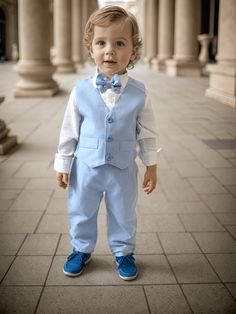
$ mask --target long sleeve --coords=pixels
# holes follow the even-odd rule
[[[139,151],[139,156],[143,163],[147,166],[157,164],[158,158],[158,153],[157,138],[156,125],[153,111],[151,106],[151,102],[149,97],[147,93],[144,107],[140,113],[138,118],[137,125],[137,138],[139,145],[140,150]]]
[[[55,156],[54,169],[58,172],[69,173],[74,155],[74,152],[76,148],[79,136],[79,132],[80,116],[78,107],[76,101],[75,89],[73,89],[70,95],[64,116],[59,139],[58,151]]]

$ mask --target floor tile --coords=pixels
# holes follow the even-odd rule
[[[200,254],[182,254],[180,255],[167,255],[168,258],[177,277],[179,283],[203,283],[218,282],[219,280],[217,276],[210,266],[208,262],[204,256]]]
[[[234,197],[230,194],[215,194],[211,195],[202,195],[202,198],[212,211],[213,212],[217,213],[230,212],[235,212],[236,204],[236,198]]]
[[[26,186],[27,180],[28,179],[19,179],[13,178],[15,179],[9,178],[3,178],[5,179],[0,179],[0,189],[20,189],[24,188],[25,184]]]
[[[46,256],[18,256],[15,260],[3,281],[1,285],[13,285],[17,286],[19,285],[23,286],[32,285],[43,285],[45,281],[52,259],[52,257]]]
[[[137,231],[140,232],[178,232],[185,231],[184,228],[176,214],[162,214],[158,215],[140,215],[138,219],[138,226]]]
[[[14,259],[14,256],[0,256],[0,281],[2,280],[5,275],[11,264]]]
[[[38,190],[46,189],[55,190],[53,189],[59,190],[59,187],[57,187],[57,183],[56,182],[55,177],[51,177],[53,178],[32,178],[29,180],[28,181],[25,187],[25,189],[29,190],[40,189]],[[65,194],[67,193],[63,190]]]
[[[130,314],[147,314],[149,313],[142,287],[129,287],[107,286],[105,287],[46,287],[43,293],[38,309],[37,314],[44,313],[66,313],[95,314],[115,313]]]
[[[13,202],[13,200],[5,199],[0,199],[0,211],[5,211],[9,209]]]
[[[67,215],[57,214],[45,214],[43,217],[37,230],[37,233],[68,233],[69,231],[69,226],[68,217]]]
[[[48,203],[52,192],[47,190],[34,190],[28,191],[30,190],[24,190],[18,197],[12,205],[10,209],[10,210],[29,211],[42,211],[46,209],[47,203]]]
[[[227,225],[225,226],[226,228],[234,238],[235,240],[236,238],[236,225],[231,225],[233,226]]]
[[[207,258],[208,258],[211,264],[223,282],[236,282],[236,270],[235,272],[236,266],[236,254],[207,254]]]
[[[219,219],[222,224],[227,225],[236,225],[236,213],[217,213],[216,215],[218,219]]]
[[[5,213],[1,218],[0,216],[0,233],[5,233],[3,234],[12,233],[10,234],[19,233],[33,233],[39,221],[41,216],[41,212],[16,212],[13,211]]]
[[[235,185],[236,183],[236,169],[212,169],[211,171],[216,178],[224,185]]]
[[[210,210],[203,202],[199,201],[193,201],[185,202],[187,201],[184,201],[180,202],[168,202],[162,209],[162,213],[205,213],[210,213]]]
[[[194,253],[201,253],[201,252],[198,246],[191,235],[192,234],[186,233],[159,233],[158,235],[159,237],[163,247],[166,254],[175,254]]]
[[[198,285],[191,284],[186,285],[182,285],[183,290],[192,308],[194,313],[236,313],[236,304],[235,302],[226,289],[222,284],[196,284]]]
[[[12,177],[22,164],[22,162],[20,161],[10,161],[8,160],[2,164],[0,164],[0,168],[1,178],[6,177],[4,178],[8,178]]]
[[[69,254],[72,250],[73,249],[70,243],[70,238],[69,234],[62,234],[60,238],[56,253],[56,255],[69,255]]]
[[[25,241],[18,254],[19,255],[53,255],[55,252],[59,238],[59,235],[55,234],[28,234],[28,235]]]
[[[215,178],[211,177],[206,177],[208,178],[190,178],[188,179],[197,193],[202,194],[209,194],[226,193],[227,191],[223,186],[223,185],[218,182]]]
[[[163,254],[163,250],[162,249],[159,241],[157,237],[156,233],[137,233],[136,240],[136,245],[135,254]]]
[[[20,247],[24,240],[26,235],[24,234],[0,234],[0,255],[15,255]]]
[[[0,296],[1,294],[0,303],[0,313],[6,313],[29,314],[34,313],[41,293],[42,287],[7,287],[1,286],[0,289]]]
[[[61,198],[54,198],[52,199],[51,199],[49,204],[48,204],[46,212],[49,214],[67,214],[68,211],[67,206],[67,199]]]
[[[111,256],[93,256],[92,260],[86,267],[82,275],[76,278],[70,278],[64,275],[62,270],[66,257],[64,256],[56,256],[51,267],[47,282],[46,284],[50,286],[55,285],[124,285],[125,282],[119,278],[117,271],[117,267],[113,257]],[[175,279],[165,257],[162,255],[136,255],[136,259],[139,272],[137,279],[128,284],[132,285],[176,283]]]
[[[157,286],[146,286],[144,287],[148,302],[151,313],[166,314],[166,313],[171,314],[171,313],[175,314],[180,313],[178,314],[183,314],[192,313],[189,307],[179,286],[177,285],[159,285]]]
[[[227,232],[201,232],[197,233],[193,233],[193,235],[199,245],[204,253],[235,253],[236,251],[236,240],[231,237]]]
[[[214,215],[209,213],[199,214],[195,213],[193,214],[179,214],[180,217],[187,231],[195,232],[202,231],[223,231],[225,230],[222,225],[218,222]]]
[[[53,172],[49,171],[49,164],[48,162],[40,161],[40,158],[39,161],[28,161],[24,162],[24,163],[16,173],[15,176],[17,178],[32,178],[47,177],[51,177]],[[37,153],[36,149],[31,151],[33,152],[34,151]],[[26,159],[24,155],[22,160]]]
[[[181,176],[186,177],[206,177],[210,175],[210,172],[197,161],[178,161],[180,162],[175,162],[174,165],[177,170]]]
[[[230,284],[225,284],[226,286],[230,291],[230,292],[236,301],[236,283],[228,283]]]
[[[0,199],[2,203],[2,200],[12,200],[16,199],[19,194],[20,194],[21,190],[19,189],[1,189],[0,192]]]
[[[163,188],[164,191],[168,200],[172,202],[181,202],[185,201],[189,202],[194,201],[199,201],[200,199],[198,195],[194,190],[192,187],[188,187],[180,188],[179,189],[178,184],[174,187]]]

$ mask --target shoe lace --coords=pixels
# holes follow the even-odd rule
[[[70,261],[76,257],[78,258],[81,263],[83,260],[83,254],[80,252],[73,252],[68,256],[67,260]]]
[[[135,259],[132,254],[131,255],[123,256],[119,257],[118,260],[119,265],[118,267],[124,266],[128,266],[133,265],[133,264],[135,260]]]

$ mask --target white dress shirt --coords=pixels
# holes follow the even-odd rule
[[[75,151],[79,137],[80,114],[79,109],[79,99],[76,99],[76,95],[75,88],[73,88],[68,101],[62,125],[59,140],[58,151],[55,156],[54,169],[58,172],[65,173],[69,173],[74,156]],[[157,134],[155,128],[155,123],[154,116],[151,105],[150,99],[146,92],[145,104],[139,115],[137,123],[137,127],[139,130],[137,137],[139,145],[139,156],[144,164],[147,166],[157,164]],[[115,106],[117,101],[122,93],[128,81],[128,74],[126,73],[120,76],[122,86],[119,94],[117,94],[110,88],[105,92],[100,94],[106,105],[110,110]],[[98,72],[96,71],[92,79],[93,87],[97,89],[96,82]]]

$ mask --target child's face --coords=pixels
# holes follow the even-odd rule
[[[132,39],[132,27],[129,21],[118,21],[112,23],[107,27],[94,26],[94,34],[90,50],[91,57],[92,57],[100,72],[103,73],[106,77],[111,78],[115,74],[121,74],[125,73],[129,61],[134,59],[136,54],[136,50],[133,46]]]

